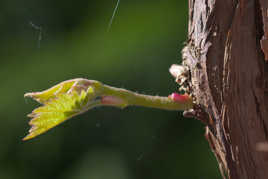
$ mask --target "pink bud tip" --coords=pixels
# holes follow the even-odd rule
[[[177,93],[173,93],[167,97],[169,97],[169,98],[176,102],[184,102],[190,99],[190,98],[187,94],[181,95]]]

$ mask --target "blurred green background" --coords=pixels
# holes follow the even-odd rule
[[[220,178],[217,163],[204,137],[204,126],[198,121],[191,119],[183,119],[181,113],[134,107],[123,110],[112,108],[98,108],[70,120],[44,134],[30,141],[22,142],[22,138],[26,135],[29,128],[27,115],[37,104],[31,100],[22,98],[25,92],[38,91],[43,90],[63,80],[80,77],[98,80],[113,86],[122,87],[147,94],[167,95],[176,90],[177,86],[168,71],[170,65],[181,61],[180,51],[186,38],[187,28],[187,2],[175,0],[122,0],[112,25],[108,32],[107,28],[117,0],[79,0],[75,1],[33,0],[24,1],[18,0],[0,0],[0,57],[1,61],[0,70],[1,85],[0,92],[1,96],[0,111],[1,122],[0,129],[0,179],[138,179],[210,179]]]

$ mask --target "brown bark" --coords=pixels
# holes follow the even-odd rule
[[[221,172],[223,176],[231,179],[268,179],[268,153],[263,146],[268,142],[268,29],[268,0],[189,0],[189,17],[188,40],[187,44],[183,51],[183,64],[189,67],[191,76],[190,87],[195,98],[197,118],[206,123],[207,131],[205,135],[218,161]],[[261,149],[257,147],[262,145]]]

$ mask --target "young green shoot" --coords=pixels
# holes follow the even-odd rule
[[[32,118],[29,123],[31,127],[27,136],[22,139],[25,140],[31,139],[43,133],[65,121],[75,116],[85,112],[93,108],[100,106],[112,106],[120,108],[124,108],[128,106],[137,106],[155,108],[167,110],[187,110],[193,107],[192,99],[187,94],[181,95],[177,93],[173,93],[167,97],[145,95],[130,91],[125,89],[112,87],[104,84],[98,81],[79,78],[62,82],[42,92],[25,93],[25,97],[30,97],[43,105],[33,110],[28,116]]]

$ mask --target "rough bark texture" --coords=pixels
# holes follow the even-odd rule
[[[183,51],[183,64],[189,67],[191,76],[190,87],[195,98],[197,117],[206,123],[207,131],[205,135],[218,161],[221,172],[224,177],[235,179],[268,179],[268,152],[258,150],[257,146],[262,143],[266,143],[268,139],[268,0],[189,0],[189,18],[188,41],[186,46]]]

